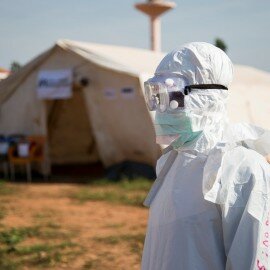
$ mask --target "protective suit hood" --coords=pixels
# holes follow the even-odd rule
[[[203,42],[193,42],[184,45],[178,49],[174,50],[165,56],[158,66],[155,72],[155,75],[167,75],[174,74],[178,75],[183,76],[188,80],[189,84],[220,84],[228,87],[232,81],[233,75],[233,67],[232,63],[226,54],[220,49],[211,44]]]
[[[203,42],[192,42],[181,47],[173,51],[165,56],[158,66],[155,72],[155,79],[162,78],[169,78],[173,76],[178,76],[182,77],[187,81],[189,85],[220,85],[228,87],[232,80],[233,74],[233,67],[232,63],[226,54],[218,48],[210,44]],[[193,140],[179,146],[177,150],[194,150],[203,153],[207,153],[219,141],[223,138],[223,134],[228,124],[227,113],[227,108],[228,90],[206,89],[204,90],[195,90],[185,97],[188,113],[190,116],[192,129],[194,133],[200,131],[200,135]],[[160,130],[160,123],[156,121],[156,130]],[[163,137],[157,137],[157,143],[163,140]],[[182,117],[180,112],[179,117]]]

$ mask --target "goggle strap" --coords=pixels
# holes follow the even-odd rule
[[[217,89],[228,90],[228,88],[222,85],[216,84],[200,84],[196,85],[189,85],[185,87],[184,92],[186,96],[189,92],[191,92],[192,89]]]

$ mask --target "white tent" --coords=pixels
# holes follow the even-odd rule
[[[243,121],[251,123],[257,125],[261,126],[267,129],[270,129],[270,73],[259,70],[251,67],[235,65],[235,70],[234,79],[230,89],[231,95],[230,94],[229,111],[229,115],[232,122],[236,122]]]
[[[141,50],[60,40],[52,48],[38,56],[27,64],[19,71],[0,83],[0,134],[42,134],[48,137],[48,163],[56,164],[85,163],[95,162],[99,160],[107,167],[127,160],[146,164],[153,165],[160,153],[160,148],[154,143],[154,131],[151,118],[145,105],[143,94],[141,90],[141,76],[153,72],[154,68],[163,55]],[[45,70],[58,70],[72,69],[74,82],[72,98],[60,100],[39,100],[37,94],[37,78],[40,71]],[[86,87],[82,87],[79,83],[82,78],[86,78],[90,81]],[[129,93],[122,91],[129,88]]]
[[[0,83],[0,134],[44,134],[48,139],[48,164],[90,163],[100,160],[107,167],[127,160],[146,164],[153,165],[160,154],[160,149],[155,143],[155,136],[151,118],[144,101],[142,86],[144,79],[152,75],[157,65],[165,54],[155,53],[147,50],[63,40],[59,40],[54,46],[29,62],[23,68]],[[270,114],[270,74],[249,67],[235,66],[235,79],[231,88],[230,112],[232,120],[246,120],[270,128],[270,124],[267,119]],[[37,78],[40,71],[71,69],[73,76],[73,93],[71,98],[60,100],[42,100],[37,97]],[[86,86],[80,86],[81,78],[87,78],[90,83]]]

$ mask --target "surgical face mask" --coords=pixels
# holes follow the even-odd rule
[[[149,110],[152,111],[167,112],[180,111],[184,109],[188,108],[187,96],[194,91],[214,89],[218,91],[221,90],[228,90],[225,86],[221,85],[213,84],[205,84],[189,85],[184,77],[176,76],[167,77],[165,76],[155,76],[144,83],[146,102]]]
[[[170,113],[161,113],[157,111],[155,117],[155,129],[156,133],[157,143],[171,145],[175,148],[177,148],[195,140],[202,132],[202,130],[199,130],[194,124],[194,118],[190,112],[185,111]]]

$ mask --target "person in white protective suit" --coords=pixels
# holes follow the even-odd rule
[[[227,55],[221,50],[210,44],[199,42],[187,44],[165,56],[157,68],[154,77],[145,82],[145,93],[148,106],[151,111],[155,111],[155,126],[157,143],[170,145],[158,161],[156,169],[157,178],[143,204],[150,207],[149,217],[141,265],[141,270],[231,270],[270,269],[270,227],[269,215],[270,167],[265,157],[270,151],[269,132],[257,127],[246,124],[228,125],[226,104],[230,92],[229,88],[233,75],[233,66]]]

